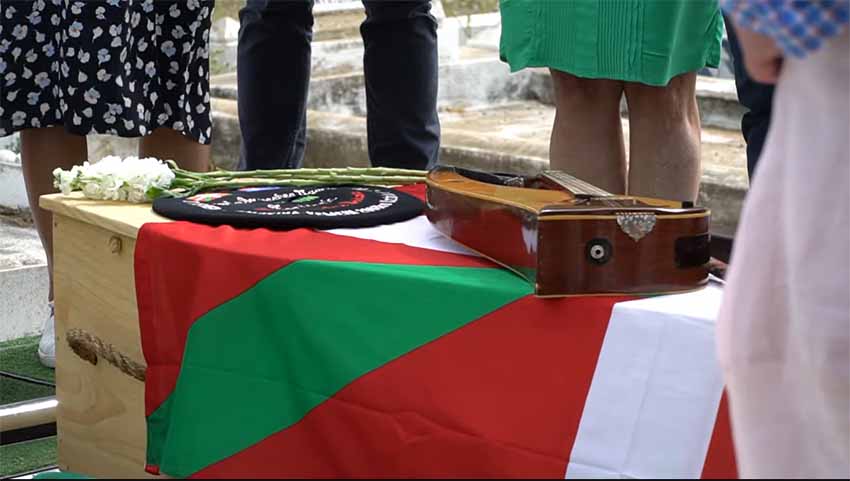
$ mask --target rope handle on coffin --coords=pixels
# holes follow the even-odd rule
[[[84,360],[94,365],[98,364],[100,358],[117,368],[122,372],[134,378],[139,381],[144,382],[146,367],[142,364],[131,359],[125,355],[117,351],[113,345],[106,343],[97,337],[79,329],[69,329],[66,334],[66,338],[69,346],[74,353]]]

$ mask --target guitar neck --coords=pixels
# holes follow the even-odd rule
[[[578,197],[605,197],[614,196],[612,194],[585,181],[584,181],[562,171],[549,170],[542,173],[540,176],[556,184]]]

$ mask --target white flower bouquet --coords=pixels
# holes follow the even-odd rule
[[[92,199],[126,201],[135,203],[150,202],[161,197],[187,197],[200,192],[259,186],[297,186],[327,184],[401,185],[424,181],[426,172],[418,170],[383,168],[329,168],[246,171],[233,171],[219,170],[208,172],[193,172],[179,168],[173,161],[145,158],[108,156],[95,163],[86,162],[80,166],[74,166],[71,170],[55,169],[53,173],[55,186],[65,195],[75,191],[81,191],[85,197]]]

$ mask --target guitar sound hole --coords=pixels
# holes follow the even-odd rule
[[[586,254],[589,261],[595,264],[602,265],[609,261],[613,253],[613,249],[611,244],[607,239],[603,239],[594,239],[588,242],[586,248]]]

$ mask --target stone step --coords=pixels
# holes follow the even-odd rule
[[[48,285],[47,265],[39,265],[12,269],[0,270],[0,290],[3,294],[0,298],[0,342],[6,341],[32,335],[40,334],[43,324],[49,313],[47,301]]]
[[[487,51],[464,47],[457,62],[445,63],[440,66],[439,101],[443,105],[456,104],[465,105],[503,101],[533,100],[553,106],[554,100],[551,78],[546,69],[527,69],[512,75],[504,63],[493,59]],[[362,72],[340,73],[336,71],[326,74],[315,69],[311,83],[307,108],[330,111],[347,111],[357,115],[364,115],[366,110],[365,81]],[[728,79],[698,76],[696,90],[702,125],[706,126],[737,131],[745,109],[739,104],[734,82]],[[214,97],[233,99],[238,98],[236,74],[227,74],[211,78],[211,90]],[[628,111],[624,100],[622,109],[624,114]],[[281,88],[287,88],[284,81]]]
[[[539,102],[519,101],[484,107],[441,111],[442,137],[440,163],[478,169],[532,175],[548,166],[548,138],[555,109]],[[702,140],[702,185],[699,202],[713,210],[714,232],[726,235],[734,234],[742,201],[748,185],[745,164],[744,144],[740,134],[720,129],[704,128]],[[365,117],[344,113],[308,110],[308,143],[305,155],[305,167],[369,166],[366,121]],[[236,101],[224,99],[214,99],[214,162],[223,168],[233,168],[238,155],[240,137]],[[624,132],[628,140],[628,123],[623,121]]]
[[[17,209],[28,209],[28,204],[23,176],[19,157],[10,150],[4,150],[0,149],[0,208]]]
[[[48,314],[47,300],[48,288],[48,279],[45,255],[35,228],[27,222],[18,217],[13,217],[4,212],[0,212],[0,342],[39,333]]]
[[[313,31],[313,37],[316,42],[360,37],[359,26],[365,18],[365,12],[362,5],[358,8],[352,8],[334,11],[316,10],[314,12],[315,21]]]

